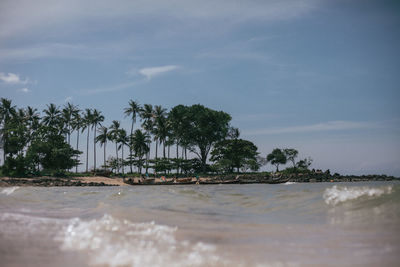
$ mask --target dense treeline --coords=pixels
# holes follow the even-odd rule
[[[98,172],[111,171],[124,174],[126,169],[131,173],[172,173],[176,174],[203,173],[228,173],[251,170],[256,171],[264,164],[270,162],[277,167],[291,160],[294,168],[308,167],[311,162],[306,160],[295,163],[297,151],[293,149],[275,149],[266,159],[258,156],[257,148],[251,141],[240,139],[239,130],[230,126],[231,116],[223,111],[216,111],[198,104],[190,106],[177,105],[168,112],[163,106],[147,104],[141,105],[132,99],[123,111],[125,116],[131,120],[130,129],[123,129],[119,121],[115,120],[108,126],[104,124],[105,118],[98,109],[82,109],[70,103],[60,108],[53,104],[48,104],[41,114],[37,109],[31,107],[19,108],[13,105],[11,100],[1,98],[0,105],[0,143],[3,150],[3,163],[2,170],[4,174],[12,176],[59,174],[69,171],[78,172],[78,167],[81,163],[79,145],[83,138],[86,139],[86,151],[85,168],[86,172]],[[99,144],[103,149],[103,166],[97,166],[96,148]],[[115,155],[108,156],[106,148],[109,144],[115,146]],[[155,142],[154,158],[150,158],[151,143]],[[93,159],[89,159],[90,145],[93,150]],[[74,133],[76,144],[71,144],[71,137]],[[89,169],[89,162],[93,162],[93,169]],[[171,150],[175,150],[174,157],[171,157]],[[188,153],[195,156],[188,159]],[[140,123],[139,129],[134,128]],[[209,159],[213,164],[208,164]]]

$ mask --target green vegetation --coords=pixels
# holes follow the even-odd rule
[[[105,118],[97,109],[82,109],[70,103],[61,108],[51,103],[43,110],[42,115],[35,109],[29,106],[23,109],[13,106],[11,100],[0,98],[0,145],[3,152],[3,165],[0,173],[8,176],[65,175],[70,176],[72,171],[77,175],[80,162],[79,142],[82,134],[86,137],[86,149],[85,174],[96,173],[125,175],[125,171],[129,166],[129,175],[149,173],[178,176],[203,173],[208,175],[258,171],[260,167],[268,162],[276,166],[276,170],[279,171],[279,165],[292,162],[292,170],[298,172],[307,170],[311,163],[311,159],[306,159],[295,162],[299,152],[294,149],[275,149],[265,158],[260,157],[256,145],[250,141],[239,138],[239,130],[230,126],[231,116],[223,111],[216,111],[198,104],[190,106],[178,105],[172,108],[169,112],[161,106],[146,104],[142,106],[136,101],[131,100],[123,111],[124,115],[131,120],[129,132],[122,128],[119,120],[113,120],[110,126],[103,125]],[[96,148],[98,144],[103,148],[102,167],[96,166]],[[115,156],[107,155],[107,147],[110,143],[115,146]],[[155,142],[154,158],[150,158],[151,141]],[[71,134],[77,139],[74,149],[71,143]],[[90,145],[93,145],[93,160],[89,159]],[[141,129],[134,129],[138,119],[141,123]],[[171,157],[171,148],[176,149],[174,157]],[[91,164],[93,169],[88,169]]]

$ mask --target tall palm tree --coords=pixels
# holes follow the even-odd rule
[[[80,111],[78,108],[77,110],[73,115],[73,119],[71,123],[72,127],[72,129],[77,131],[77,137],[76,146],[76,150],[79,150],[79,139],[81,128],[83,133],[83,128],[85,124],[84,118],[80,115]],[[77,174],[78,170],[78,165],[76,165],[76,169],[75,171]],[[78,159],[78,155],[77,154],[76,159]]]
[[[116,154],[116,158],[118,163],[118,142],[120,127],[120,122],[113,119],[112,124],[110,127],[110,132],[111,140],[115,142]],[[119,173],[119,169],[118,167],[118,171]]]
[[[0,134],[1,134],[0,143],[3,149],[3,164],[4,164],[7,152],[7,146],[6,144],[8,135],[6,129],[9,122],[12,116],[12,115],[16,113],[16,107],[12,105],[12,101],[5,98],[1,98],[0,103],[0,123],[2,126]]]
[[[119,146],[118,148],[122,150],[121,160],[122,164],[122,172],[124,175],[124,147],[126,144],[127,146],[129,141],[128,138],[127,133],[125,129],[120,129],[118,139]]]
[[[85,130],[87,130],[87,143],[86,162],[86,172],[88,172],[89,152],[89,142],[90,128],[92,124],[92,122],[93,114],[91,109],[86,108],[85,111],[82,128],[82,132]]]
[[[72,122],[74,114],[75,113],[78,111],[77,107],[74,105],[68,102],[64,107],[62,110],[62,115],[66,128],[67,128],[68,144],[70,144],[70,138],[72,130]]]
[[[133,127],[136,122],[137,115],[139,115],[142,109],[139,103],[135,101],[131,100],[129,102],[129,107],[125,108],[124,110],[125,116],[130,116],[132,121],[131,127],[130,136],[133,136]],[[130,158],[132,158],[132,149],[130,146]],[[132,163],[130,163],[130,171],[132,174]]]
[[[154,122],[153,124],[154,115],[153,108],[151,104],[144,104],[144,105],[141,111],[140,115],[143,120],[142,126],[146,132],[146,135],[149,136],[148,142],[148,146],[149,148],[146,157],[146,174],[148,171],[148,163],[150,155],[150,142],[151,144],[150,134],[153,130],[153,128]]]
[[[158,142],[160,141],[161,144],[160,136],[164,133],[161,132],[165,129],[161,129],[164,127],[164,122],[166,114],[166,109],[161,107],[160,105],[156,105],[154,108],[154,118],[153,120],[154,124],[153,131],[154,139],[156,142],[156,150],[155,156],[156,160],[158,156]],[[164,151],[164,155],[165,157],[165,153]]]
[[[132,144],[133,150],[135,151],[135,155],[138,159],[138,164],[139,174],[141,174],[142,166],[142,162],[143,156],[147,154],[149,150],[150,149],[148,145],[150,141],[150,138],[148,134],[142,132],[142,131],[138,129],[133,133]]]
[[[96,171],[96,138],[97,126],[101,124],[104,120],[104,116],[96,109],[94,109],[92,115],[91,126],[92,124],[92,130],[94,127],[94,142],[93,140],[94,146],[94,171]]]
[[[106,168],[106,145],[108,140],[110,140],[110,134],[107,127],[103,126],[101,126],[98,130],[99,135],[96,138],[96,142],[100,142],[100,145],[103,146],[104,150],[104,168]]]
[[[39,122],[40,118],[36,108],[31,108],[33,107],[28,106],[25,111],[25,113],[28,129],[28,144],[30,144],[32,140],[34,131],[39,127]]]

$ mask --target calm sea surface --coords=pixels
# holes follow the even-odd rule
[[[400,182],[365,182],[360,183],[311,183],[270,185],[266,184],[240,185],[191,185],[100,187],[56,187],[52,188],[22,187],[0,188],[0,266],[227,266],[400,266]]]

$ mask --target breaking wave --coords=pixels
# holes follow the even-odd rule
[[[336,205],[350,200],[354,200],[363,197],[372,198],[379,197],[386,194],[391,194],[393,191],[393,187],[389,186],[377,188],[367,187],[368,186],[362,187],[356,187],[336,186],[336,185],[330,188],[325,189],[323,196],[326,204],[335,206]]]
[[[120,266],[166,266],[170,265],[177,266],[218,266],[226,264],[222,258],[216,254],[216,246],[199,242],[194,244],[188,241],[178,241],[175,236],[177,228],[163,225],[159,225],[153,222],[147,223],[133,223],[127,220],[120,220],[106,214],[101,218],[96,220],[84,221],[78,218],[72,219],[68,225],[64,229],[61,236],[55,238],[62,242],[61,249],[73,251],[85,251],[89,256],[90,263],[97,265]]]
[[[6,195],[10,195],[20,187],[17,186],[12,187],[4,188],[1,192],[1,193]]]

